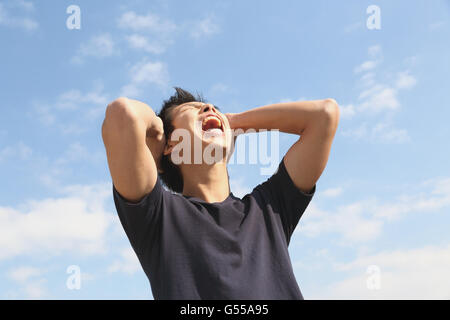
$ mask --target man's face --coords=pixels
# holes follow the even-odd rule
[[[174,133],[177,129],[181,129],[189,133],[192,155],[194,151],[194,140],[197,139],[196,143],[201,145],[202,153],[206,146],[212,144],[219,149],[221,149],[224,155],[231,148],[232,134],[230,126],[227,117],[222,113],[214,105],[198,102],[189,102],[178,106],[171,110],[172,114],[172,122],[174,129]]]

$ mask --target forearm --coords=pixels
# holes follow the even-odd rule
[[[304,101],[280,103],[262,106],[239,113],[232,114],[230,126],[234,129],[241,129],[245,131],[249,129],[253,129],[257,130],[264,129],[268,130],[277,129],[282,132],[296,134],[302,134],[308,127],[326,125],[329,106],[337,103],[331,99],[324,99],[326,100]]]

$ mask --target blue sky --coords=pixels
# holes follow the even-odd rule
[[[450,1],[351,1],[277,2],[243,1],[132,1],[122,2],[1,0],[0,5],[0,109],[0,173],[3,183],[0,194],[0,299],[152,299],[150,286],[131,249],[116,214],[112,197],[112,187],[100,130],[107,103],[122,94],[142,100],[157,111],[176,86],[201,93],[225,112],[237,112],[272,103],[333,97],[341,107],[341,119],[328,164],[317,185],[317,192],[295,231],[289,249],[297,281],[306,299],[450,298],[450,238],[449,234],[450,180],[448,139],[450,114],[448,98],[450,65]],[[260,174],[259,165],[234,165],[229,166],[233,194],[243,195],[268,177]],[[74,3],[81,8],[81,29],[68,30],[66,8]],[[368,30],[366,8],[377,4],[381,15],[381,30]],[[80,290],[70,290],[66,285],[70,265],[79,266],[82,275]],[[297,137],[281,133],[279,154],[271,155],[280,160]]]

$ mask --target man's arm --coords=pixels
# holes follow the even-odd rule
[[[339,120],[339,110],[338,105],[335,100],[331,99],[320,100],[282,103],[263,106],[239,113],[227,114],[232,129],[253,129],[257,130],[262,129],[277,129],[282,132],[301,135],[298,141],[291,146],[284,158],[284,163],[287,171],[297,188],[304,192],[310,192],[321,175],[327,163],[333,141]]]
[[[108,163],[112,179],[117,191],[125,198],[131,202],[137,202],[153,190],[157,179],[157,168],[165,142],[162,121],[149,106],[141,102],[135,100],[124,98],[119,98],[109,104],[106,110],[102,128],[102,136],[107,155]]]

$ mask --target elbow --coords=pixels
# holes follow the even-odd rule
[[[123,126],[128,119],[134,119],[135,115],[133,114],[135,113],[130,105],[130,100],[125,97],[119,97],[113,101],[108,104],[105,112],[105,116],[102,125],[102,135],[104,136],[111,130],[116,129],[120,126]]]
[[[106,109],[105,115],[105,119],[111,117],[120,113],[129,112],[129,103],[129,99],[125,97],[120,97],[109,103]]]
[[[330,98],[322,100],[322,116],[323,122],[327,129],[328,129],[334,132],[337,128],[339,121],[340,116],[340,112],[338,103],[334,99]]]
[[[135,112],[131,106],[131,102],[128,98],[124,97],[120,97],[109,103],[106,109],[104,122],[109,121],[115,121],[120,120],[131,119],[135,117]]]

